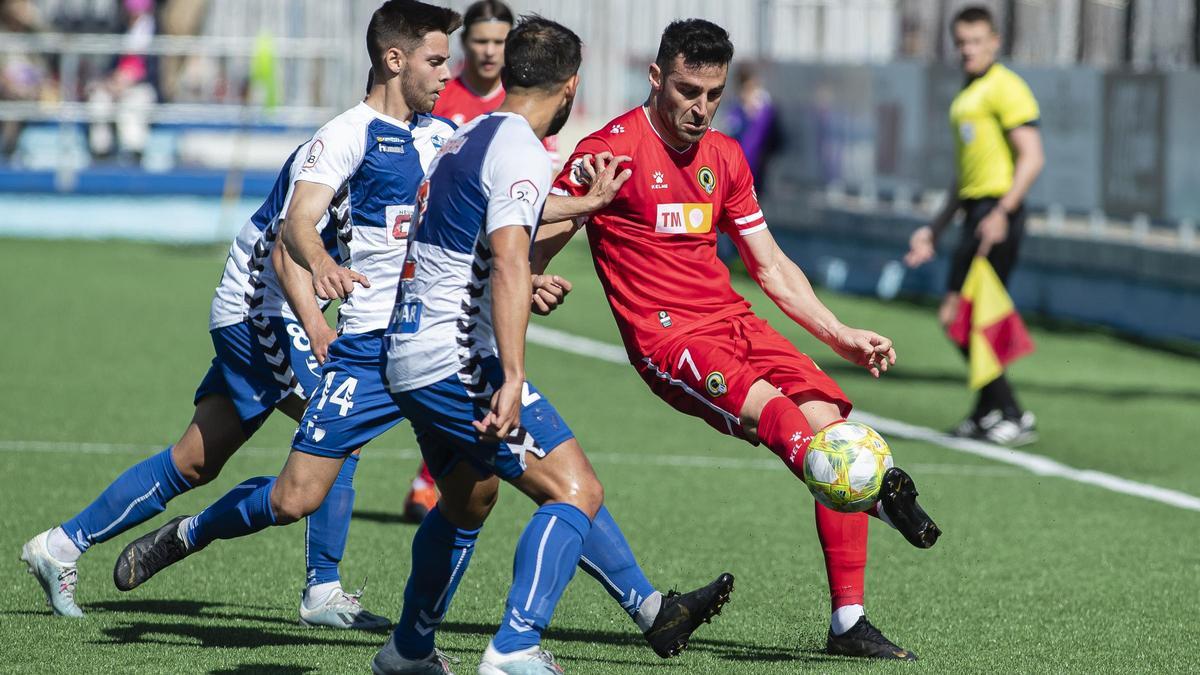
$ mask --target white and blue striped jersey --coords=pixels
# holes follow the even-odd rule
[[[420,189],[417,223],[412,233],[388,332],[387,357],[387,382],[391,392],[407,391],[427,386],[456,374],[473,390],[480,385],[479,362],[497,354],[492,324],[490,273],[492,255],[488,235],[509,225],[527,227],[533,238],[551,182],[552,161],[525,118],[511,113],[495,113],[478,118],[459,130],[441,149]]]
[[[361,103],[327,123],[301,153],[305,158],[294,179],[327,185],[337,194],[345,193],[346,223],[337,237],[344,264],[368,278],[371,288],[357,287],[339,308],[338,333],[365,333],[386,328],[394,301],[418,187],[435,155],[456,128],[451,122],[428,114],[415,114],[410,122],[401,121],[376,111],[365,103]]]
[[[270,261],[270,254],[279,231],[279,225],[289,203],[296,175],[302,164],[295,159],[309,148],[311,140],[299,147],[288,157],[265,201],[243,226],[230,247],[221,279],[215,291],[210,308],[209,330],[236,324],[248,318],[282,317],[291,320],[296,318],[287,303]],[[339,260],[337,233],[345,218],[345,193],[334,198],[328,212],[316,226],[330,255]]]

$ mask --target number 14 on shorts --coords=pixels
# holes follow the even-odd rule
[[[353,396],[358,384],[357,378],[347,377],[338,385],[334,388],[335,378],[339,373],[335,371],[326,373],[320,395],[316,406],[318,410],[324,410],[327,403],[339,406],[339,415],[345,417],[353,406]]]

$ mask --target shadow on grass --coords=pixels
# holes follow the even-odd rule
[[[209,671],[209,675],[303,675],[307,673],[315,672],[319,669],[310,667],[284,664],[244,664],[231,668],[216,669]]]
[[[838,661],[843,660],[816,649],[774,645],[763,645],[746,642],[697,638],[689,641],[688,651],[709,653],[721,659],[731,661],[784,662],[792,661],[815,662]],[[644,638],[633,631],[619,632],[551,627],[545,634],[546,640],[634,647],[646,652],[646,659],[635,661],[564,655],[565,660],[589,661],[616,664],[641,665],[673,665],[682,661],[662,662],[650,652]],[[473,623],[450,622],[443,624],[442,631],[489,636],[495,633],[496,625]]]
[[[140,613],[189,617],[204,619],[215,619],[236,620],[293,625],[295,623],[279,617],[263,613],[252,613],[243,610],[271,610],[276,609],[271,607],[240,605],[200,601],[151,599],[128,599],[96,602],[85,604],[85,610],[97,609],[108,612],[123,613]]]
[[[101,631],[108,640],[98,640],[93,644],[131,646],[153,645],[168,646],[199,646],[205,648],[243,648],[252,649],[266,647],[301,646],[322,646],[377,647],[380,641],[377,634],[359,633],[352,637],[327,637],[314,631],[299,629],[294,632],[277,632],[254,626],[213,625],[200,623],[146,622],[134,622],[123,625],[105,628]]]
[[[387,524],[418,525],[406,519],[402,513],[396,513],[384,511],[362,510],[354,510],[352,514],[352,519],[381,524]]]

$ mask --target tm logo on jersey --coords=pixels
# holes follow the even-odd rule
[[[657,205],[655,232],[667,234],[702,234],[712,231],[712,203],[670,203]]]

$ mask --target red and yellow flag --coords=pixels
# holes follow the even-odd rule
[[[1004,286],[986,257],[979,256],[974,259],[963,284],[958,312],[948,331],[950,338],[961,346],[969,348],[969,385],[971,389],[980,389],[1001,375],[1006,365],[1034,351],[1034,345]]]

